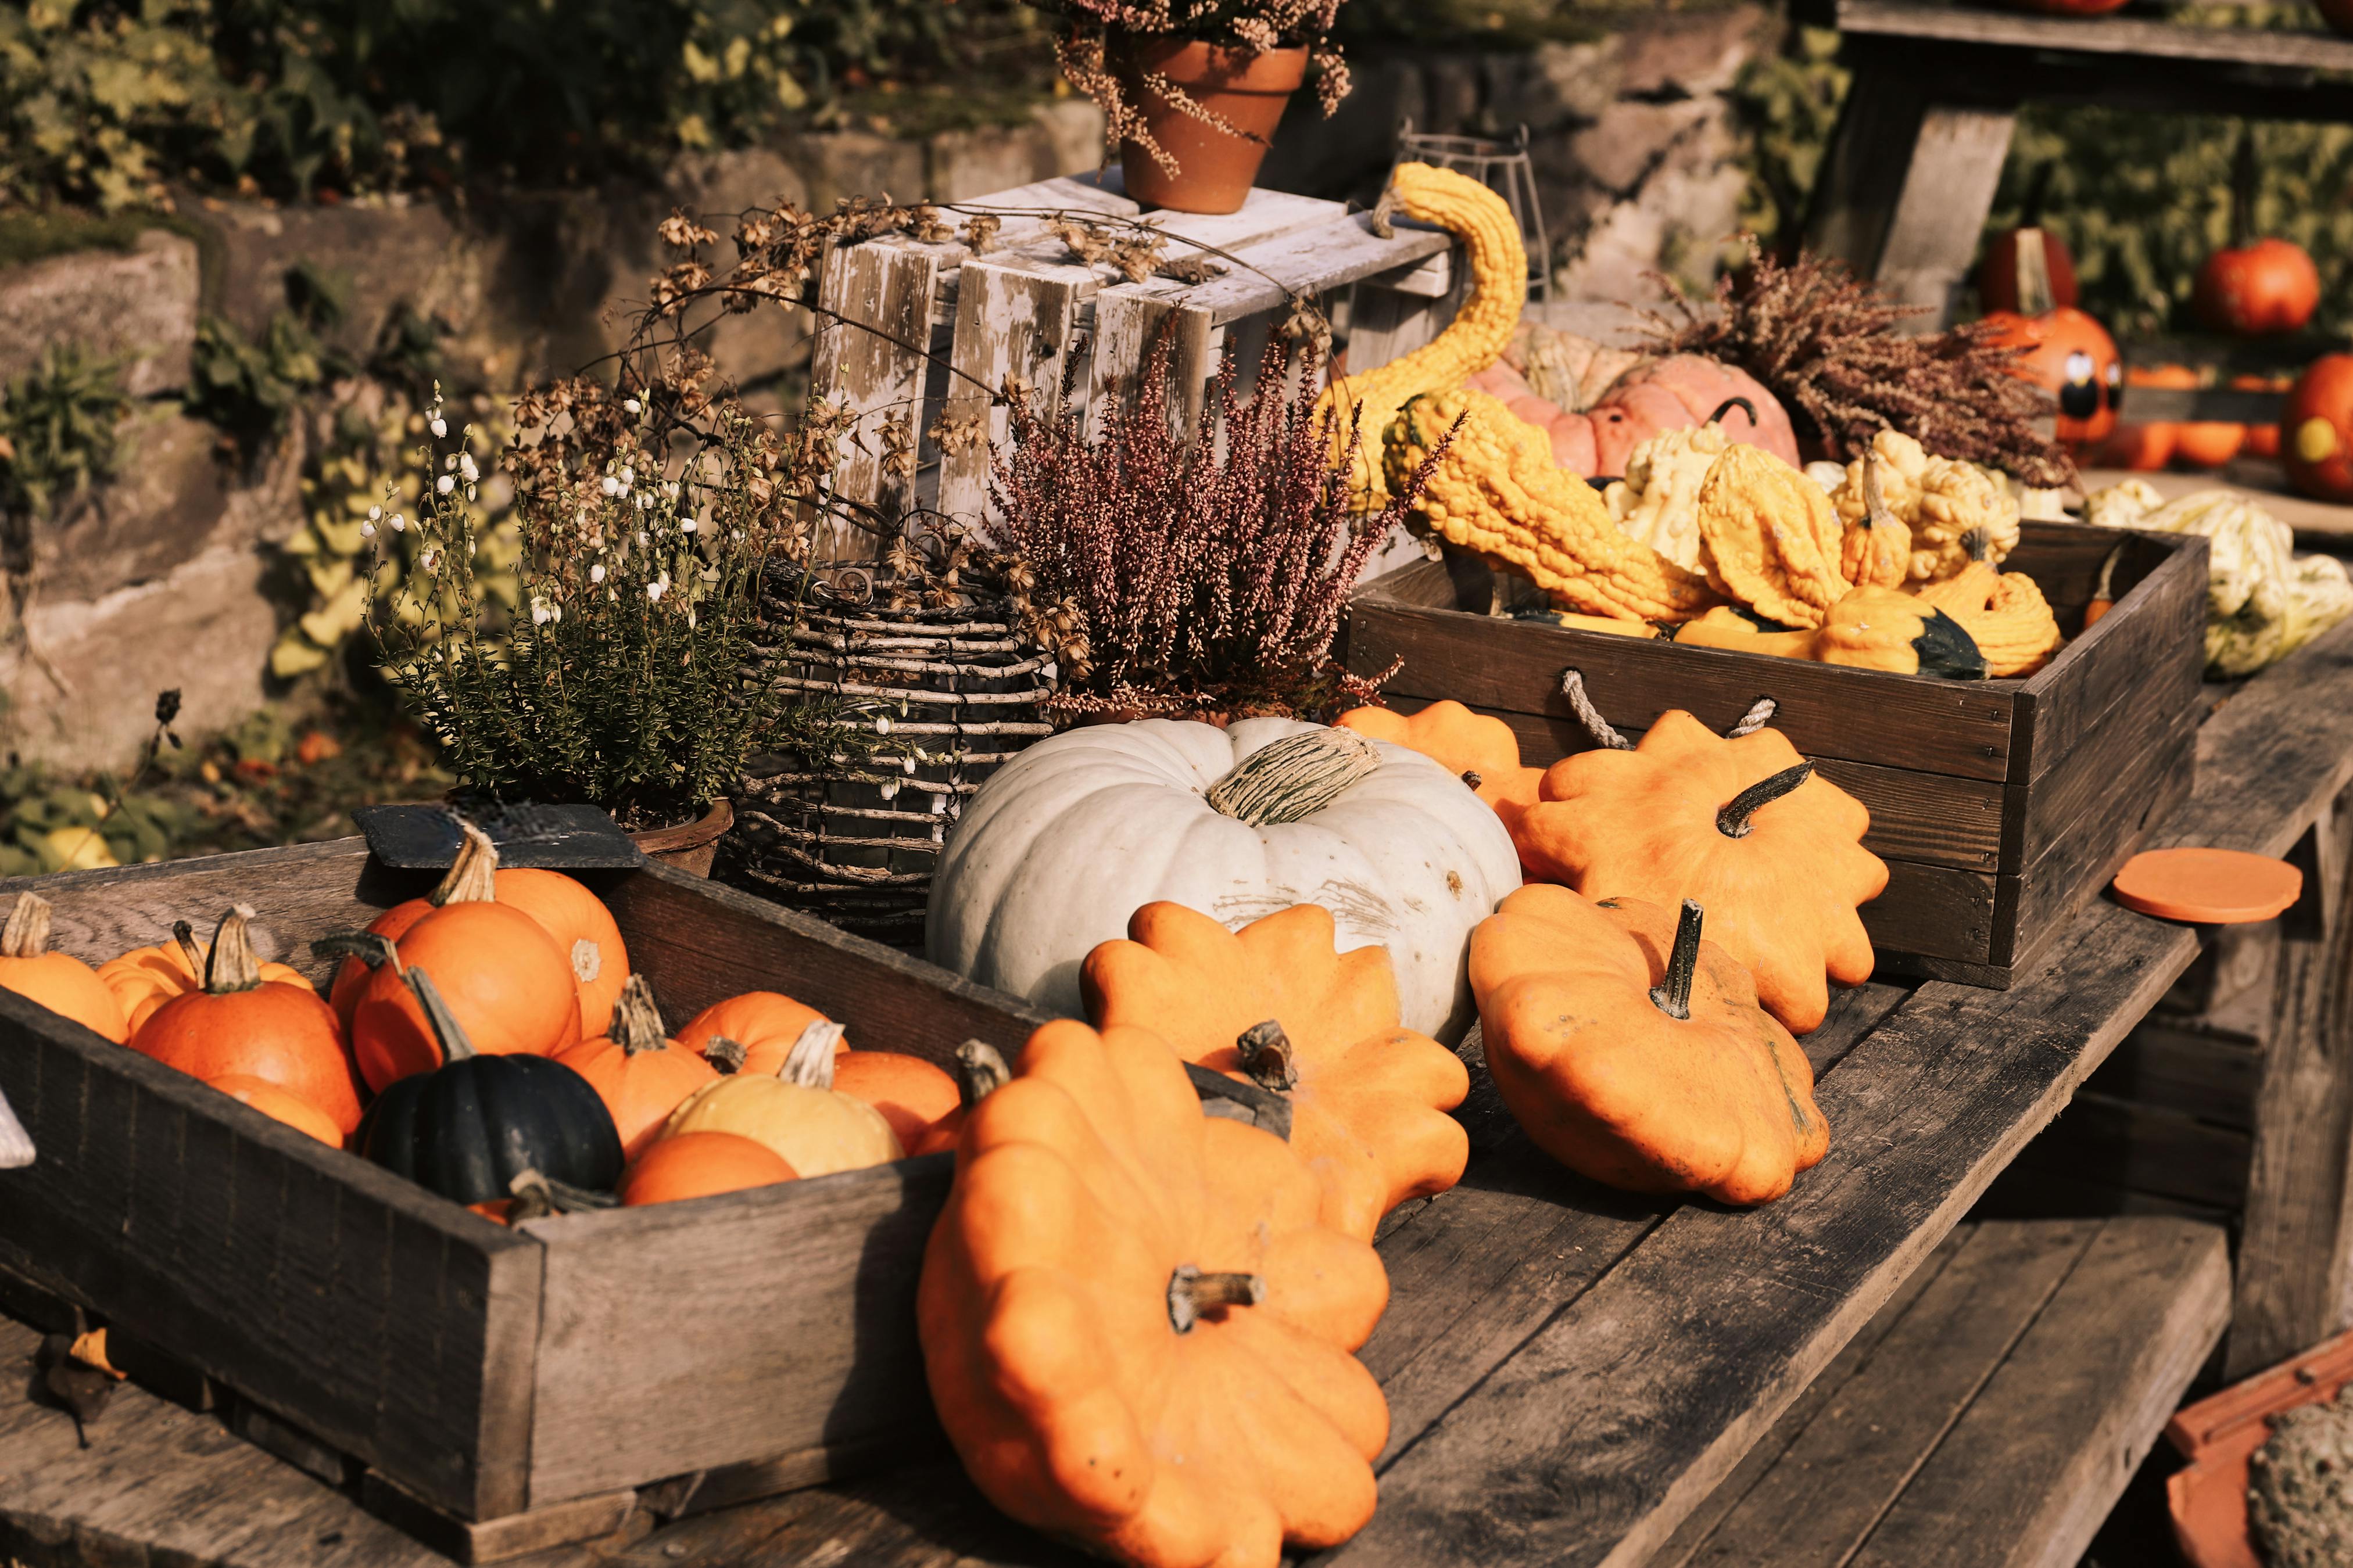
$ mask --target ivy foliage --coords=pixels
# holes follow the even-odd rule
[[[448,185],[472,174],[552,182],[655,162],[677,149],[739,144],[783,123],[837,120],[858,93],[1004,79],[1009,48],[1031,60],[1042,86],[1043,36],[1037,17],[1010,0],[5,0],[0,5],[0,205],[68,201],[109,210],[161,203],[173,182],[290,195]]]
[[[34,368],[10,383],[0,396],[0,516],[20,519],[47,515],[54,506],[114,472],[118,459],[118,427],[132,407],[115,362],[90,356],[73,344],[52,344]]]

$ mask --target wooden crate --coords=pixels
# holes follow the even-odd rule
[[[1524,759],[1538,766],[1592,745],[1560,692],[1562,672],[1577,668],[1602,714],[1631,736],[1678,707],[1724,730],[1762,695],[1778,700],[1773,724],[1873,813],[1866,845],[1889,863],[1888,889],[1862,912],[1886,970],[2005,988],[2189,791],[2200,700],[2206,576],[2205,541],[2029,521],[2007,566],[2035,577],[2072,638],[2057,658],[2030,679],[1967,682],[1901,676],[1579,631],[1456,608],[1487,592],[1477,573],[1421,561],[1360,588],[1349,607],[1348,665],[1365,674],[1404,661],[1387,693],[1408,710],[1447,697],[1504,719],[1519,735]],[[2115,609],[2084,633],[2081,618],[2103,563],[2117,548]]]
[[[237,1394],[242,1430],[282,1451],[350,1457],[365,1497],[452,1555],[478,1562],[613,1530],[649,1484],[681,1478],[703,1499],[799,1486],[928,1441],[934,1427],[913,1326],[913,1294],[922,1249],[953,1171],[944,1154],[685,1203],[550,1217],[508,1230],[7,993],[0,991],[0,1084],[39,1149],[31,1169],[0,1174],[0,1273],[79,1307]],[[1012,999],[723,887],[661,868],[591,877],[673,1024],[727,994],[783,989],[849,1025],[853,1041],[951,1063],[955,1047],[976,1036],[1012,1055],[1039,1019]],[[257,907],[256,946],[324,980],[306,943],[424,890],[432,876],[387,871],[350,841],[0,884],[0,900],[32,884],[55,903],[55,946],[91,961],[167,937],[175,917],[206,922],[234,900]]]

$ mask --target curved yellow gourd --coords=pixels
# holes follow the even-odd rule
[[[1417,220],[1445,228],[1462,242],[1472,290],[1451,323],[1430,343],[1387,363],[1333,382],[1318,407],[1335,411],[1335,459],[1345,454],[1352,434],[1358,437],[1351,461],[1351,496],[1359,510],[1378,511],[1390,499],[1380,452],[1383,436],[1406,403],[1417,395],[1459,388],[1467,376],[1493,365],[1501,357],[1518,324],[1526,292],[1527,263],[1516,220],[1501,196],[1466,175],[1424,163],[1408,163],[1394,171],[1389,190],[1397,210]]]
[[[1620,531],[1599,496],[1582,478],[1556,465],[1547,437],[1485,393],[1460,388],[1413,397],[1387,431],[1383,444],[1390,485],[1401,487],[1451,430],[1452,436],[1416,505],[1429,526],[1444,540],[1528,577],[1566,609],[1620,620],[1682,622],[1720,602],[1704,579]]]

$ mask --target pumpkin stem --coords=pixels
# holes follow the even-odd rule
[[[1808,761],[1770,776],[1741,791],[1717,813],[1716,824],[1720,832],[1730,838],[1746,837],[1752,829],[1752,815],[1761,807],[1795,791],[1812,775],[1814,763]]]
[[[704,1060],[722,1073],[732,1074],[741,1069],[748,1056],[748,1049],[743,1043],[723,1036],[712,1036],[707,1043],[702,1054]]]
[[[515,1201],[507,1216],[510,1226],[555,1214],[598,1210],[616,1207],[618,1200],[612,1195],[582,1188],[543,1175],[536,1168],[526,1167],[510,1182],[510,1191]]]
[[[1704,423],[1720,425],[1725,416],[1736,406],[1746,414],[1753,430],[1758,424],[1758,414],[1754,403],[1744,395],[1735,395],[1725,399],[1711,413]]]
[[[1896,521],[1885,501],[1878,473],[1879,460],[1874,444],[1865,446],[1862,461],[1862,490],[1866,510],[1866,526],[1873,530],[1892,529]]]
[[[1320,728],[1285,736],[1252,752],[1210,786],[1205,796],[1213,809],[1255,827],[1297,822],[1321,812],[1381,765],[1381,757],[1371,742],[1350,730]]]
[[[2015,254],[2014,276],[2019,312],[2031,318],[2046,315],[2055,308],[2055,290],[2051,275],[2047,246],[2042,230],[2039,226],[2020,231]]]
[[[464,840],[447,875],[427,898],[437,907],[457,902],[495,902],[495,875],[500,859],[496,846],[478,826],[461,816],[456,819]]]
[[[975,1037],[963,1042],[955,1052],[959,1067],[960,1102],[968,1109],[1011,1080],[1011,1071],[1002,1054],[995,1047]]]
[[[1465,770],[1460,776],[1464,784],[1474,791],[1483,786],[1483,777],[1474,770]]]
[[[1690,1017],[1689,1001],[1703,929],[1704,910],[1698,901],[1683,900],[1677,929],[1663,984],[1651,989],[1649,995],[1655,1005],[1672,1018],[1684,1021]]]
[[[332,933],[312,941],[310,946],[313,957],[321,960],[347,958],[357,960],[372,970],[390,965],[397,974],[404,970],[395,942],[380,933],[363,931]]]
[[[1243,1031],[1237,1039],[1237,1051],[1245,1072],[1261,1087],[1273,1092],[1293,1089],[1298,1082],[1295,1051],[1279,1020],[1267,1019]]]
[[[223,918],[215,934],[204,975],[206,990],[214,996],[252,990],[260,984],[259,962],[250,943],[248,924],[256,912],[248,905],[235,905]]]
[[[1169,1319],[1176,1333],[1188,1333],[1202,1312],[1222,1307],[1258,1305],[1263,1301],[1267,1287],[1261,1275],[1236,1272],[1205,1272],[1191,1264],[1178,1266],[1172,1274],[1167,1291]]]
[[[613,1010],[608,1026],[607,1037],[621,1047],[627,1056],[664,1049],[668,1044],[659,1010],[649,984],[640,973],[630,974]]]
[[[0,934],[0,955],[11,958],[38,958],[47,953],[51,926],[52,905],[38,895],[28,891],[20,894]]]
[[[403,972],[403,977],[425,1014],[430,1029],[443,1052],[445,1064],[471,1058],[478,1054],[425,971],[417,967],[409,967]]]
[[[184,961],[187,963],[192,976],[203,976],[206,972],[208,962],[207,954],[195,944],[192,923],[182,919],[173,923],[172,937]]]
[[[836,1049],[846,1031],[842,1026],[821,1018],[807,1026],[791,1048],[776,1076],[784,1081],[806,1087],[829,1089],[833,1085]]]

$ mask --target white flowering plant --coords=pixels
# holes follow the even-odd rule
[[[755,739],[774,725],[781,699],[749,677],[764,561],[804,547],[809,531],[786,482],[794,446],[730,400],[710,398],[691,373],[647,386],[611,388],[583,377],[525,396],[514,410],[518,437],[503,456],[520,548],[513,589],[487,592],[478,554],[484,473],[473,452],[473,429],[449,417],[436,391],[420,454],[429,474],[405,511],[394,491],[364,524],[377,552],[373,614],[385,674],[442,746],[445,763],[469,789],[496,799],[594,803],[633,829],[685,820],[735,787]]]

